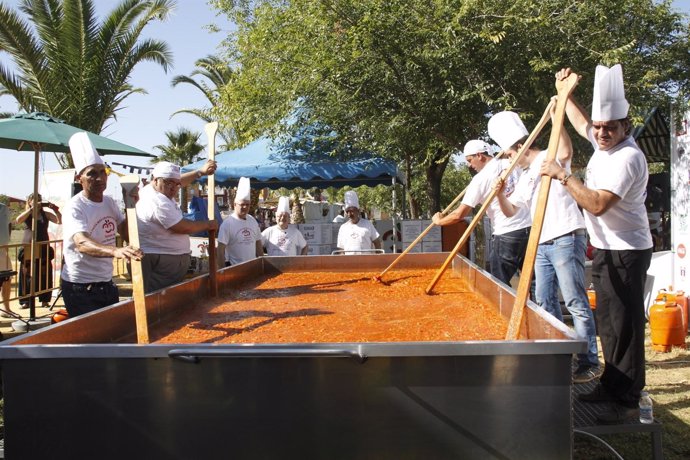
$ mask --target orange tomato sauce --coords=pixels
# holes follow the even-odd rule
[[[507,321],[485,299],[469,290],[463,280],[444,274],[431,296],[423,292],[433,278],[436,270],[401,270],[386,274],[383,283],[374,280],[375,273],[329,272],[291,272],[273,276],[268,275],[244,283],[223,298],[206,300],[181,313],[173,320],[151,330],[151,340],[159,343],[320,343],[503,340],[507,330]]]

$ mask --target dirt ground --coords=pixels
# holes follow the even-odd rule
[[[675,348],[669,353],[660,353],[652,350],[649,334],[649,327],[647,327],[646,356],[647,361],[646,388],[653,400],[655,418],[663,424],[663,452],[665,460],[686,460],[690,458],[690,353],[688,349]],[[635,434],[603,435],[600,437],[627,460],[646,460],[652,458],[651,441],[650,435],[645,433],[633,433]],[[575,441],[574,459],[578,460],[613,459],[618,458],[607,449],[595,441],[576,434]],[[686,346],[690,348],[690,341],[686,336]]]

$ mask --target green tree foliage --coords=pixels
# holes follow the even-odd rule
[[[181,166],[188,165],[201,159],[200,153],[204,150],[204,145],[200,144],[199,140],[201,133],[192,131],[186,128],[179,128],[177,132],[168,131],[164,134],[168,140],[168,145],[157,145],[153,147],[163,152],[161,155],[151,160],[152,164],[162,161],[166,161]],[[181,209],[186,213],[188,199],[187,188],[182,188]]]
[[[210,107],[200,108],[188,108],[179,110],[173,113],[173,116],[179,113],[185,113],[193,115],[207,122],[216,121],[213,117],[211,108],[216,104],[219,88],[223,87],[230,82],[233,75],[233,70],[222,60],[216,56],[210,55],[195,61],[195,68],[189,76],[181,75],[175,76],[172,80],[172,86],[175,87],[180,84],[188,84],[198,89],[210,103]],[[225,143],[220,149],[228,150],[237,146],[235,140],[234,130],[230,127],[221,126],[219,134]],[[204,77],[197,80],[195,77]]]
[[[485,136],[487,115],[508,108],[519,112],[529,129],[537,121],[554,92],[554,72],[569,65],[584,76],[576,93],[585,104],[590,100],[595,64],[624,64],[627,94],[636,115],[644,114],[652,105],[664,105],[670,96],[688,92],[687,27],[685,17],[670,10],[671,1],[633,0],[383,0],[215,0],[214,5],[238,25],[227,39],[228,52],[237,77],[221,91],[217,108],[218,117],[237,127],[239,142],[247,142],[268,132],[287,130],[316,121],[323,122],[351,143],[400,162],[411,181],[423,176],[432,211],[441,208],[441,180],[453,152],[468,139]]]
[[[175,4],[173,0],[124,0],[100,22],[96,19],[93,0],[23,0],[18,8],[26,17],[26,21],[19,13],[0,3],[0,52],[8,53],[12,59],[15,70],[5,64],[0,64],[0,88],[13,96],[22,110],[45,112],[74,126],[99,134],[110,120],[115,118],[125,99],[133,93],[146,93],[142,88],[133,87],[129,82],[134,67],[142,62],[154,62],[166,70],[173,60],[166,42],[140,38],[145,26],[154,21],[164,21]],[[71,155],[58,158],[63,167],[73,167]]]

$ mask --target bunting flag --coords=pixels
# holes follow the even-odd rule
[[[130,165],[114,162],[111,164],[115,165],[120,166],[126,169],[131,173],[135,173],[141,175],[143,174],[149,176],[154,167],[139,166],[137,165]]]

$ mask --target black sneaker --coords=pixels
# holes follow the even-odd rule
[[[602,373],[600,367],[596,366],[584,366],[580,365],[573,373],[573,383],[577,384],[581,384],[589,382],[600,377]]]
[[[593,403],[597,403],[613,401],[614,399],[603,387],[600,383],[590,392],[577,395],[578,400],[584,402]]]
[[[620,424],[635,420],[639,417],[639,408],[629,407],[613,403],[610,409],[597,415],[596,418],[600,423],[609,425]]]

